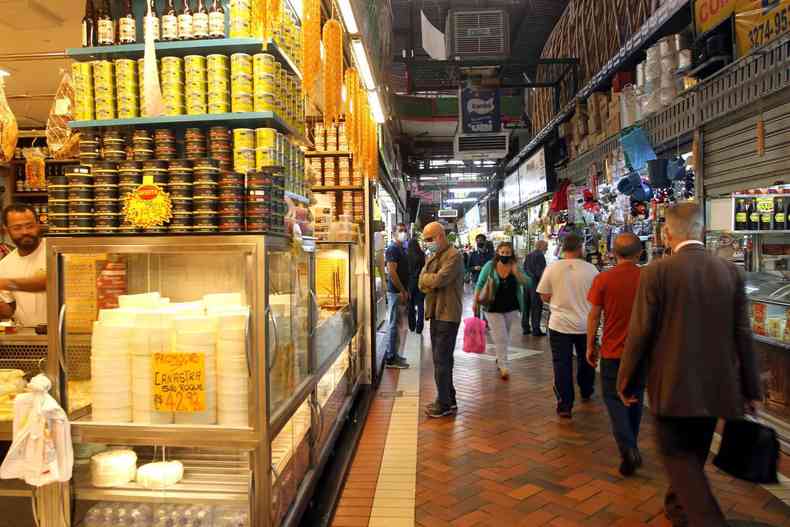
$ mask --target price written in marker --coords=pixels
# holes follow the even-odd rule
[[[152,362],[154,405],[156,411],[193,413],[206,411],[206,396],[205,353],[154,353]]]

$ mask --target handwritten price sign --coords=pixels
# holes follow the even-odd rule
[[[206,411],[206,396],[205,353],[154,353],[152,362],[154,403],[156,411],[194,413]]]

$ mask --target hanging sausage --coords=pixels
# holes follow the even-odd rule
[[[5,163],[10,161],[13,157],[17,142],[18,136],[18,127],[17,122],[7,102],[4,90],[4,77],[0,75],[0,163]]]
[[[321,40],[321,0],[303,0],[303,4],[302,35],[303,39],[302,46],[303,60],[302,64],[303,74],[303,85],[307,96],[313,101],[317,101],[319,95],[316,91],[316,85],[321,66],[320,46]]]
[[[342,27],[339,21],[332,19],[326,22],[323,29],[323,40],[325,55],[323,74],[324,124],[327,128],[333,125],[339,118],[341,112],[342,96],[343,72]]]

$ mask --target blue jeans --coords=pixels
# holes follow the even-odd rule
[[[638,383],[635,393],[629,394],[637,397],[640,402],[629,407],[624,404],[618,395],[617,386],[617,380],[620,363],[619,359],[604,359],[600,362],[602,391],[604,401],[607,408],[611,423],[612,431],[619,448],[623,452],[627,449],[637,448],[638,439],[643,411],[644,393],[644,382]]]
[[[424,305],[425,295],[420,291],[416,282],[412,282],[410,285],[410,302],[408,314],[409,320],[409,330],[421,333],[424,328]]]
[[[569,411],[573,408],[575,397],[573,378],[573,360],[574,348],[577,358],[577,381],[582,397],[586,398],[591,397],[594,391],[595,371],[586,360],[586,334],[568,334],[550,330],[550,344],[553,358],[554,376],[554,389],[558,402],[557,411]]]
[[[403,358],[408,328],[408,317],[407,310],[408,306],[401,304],[399,293],[395,293],[387,292],[388,304],[388,345],[385,357],[388,362],[398,356]]]

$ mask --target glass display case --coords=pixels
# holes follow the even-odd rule
[[[275,236],[233,235],[225,236],[55,237],[48,241],[49,304],[48,373],[57,380],[56,392],[71,419],[76,461],[72,486],[72,525],[126,525],[132,516],[152,525],[279,526],[315,472],[313,446],[318,433],[314,408],[317,383],[311,328],[315,316],[309,306],[314,293],[314,248],[307,244],[296,248],[284,238]]]
[[[322,371],[338,354],[346,349],[357,330],[356,310],[357,298],[356,267],[357,245],[352,243],[319,242],[317,246],[316,263],[316,300],[318,311],[318,323],[315,330],[317,369]]]
[[[765,418],[771,422],[786,445],[790,446],[790,280],[774,274],[764,273],[747,273],[746,291],[751,303],[750,312],[755,349],[758,353],[764,381],[765,404]]]

